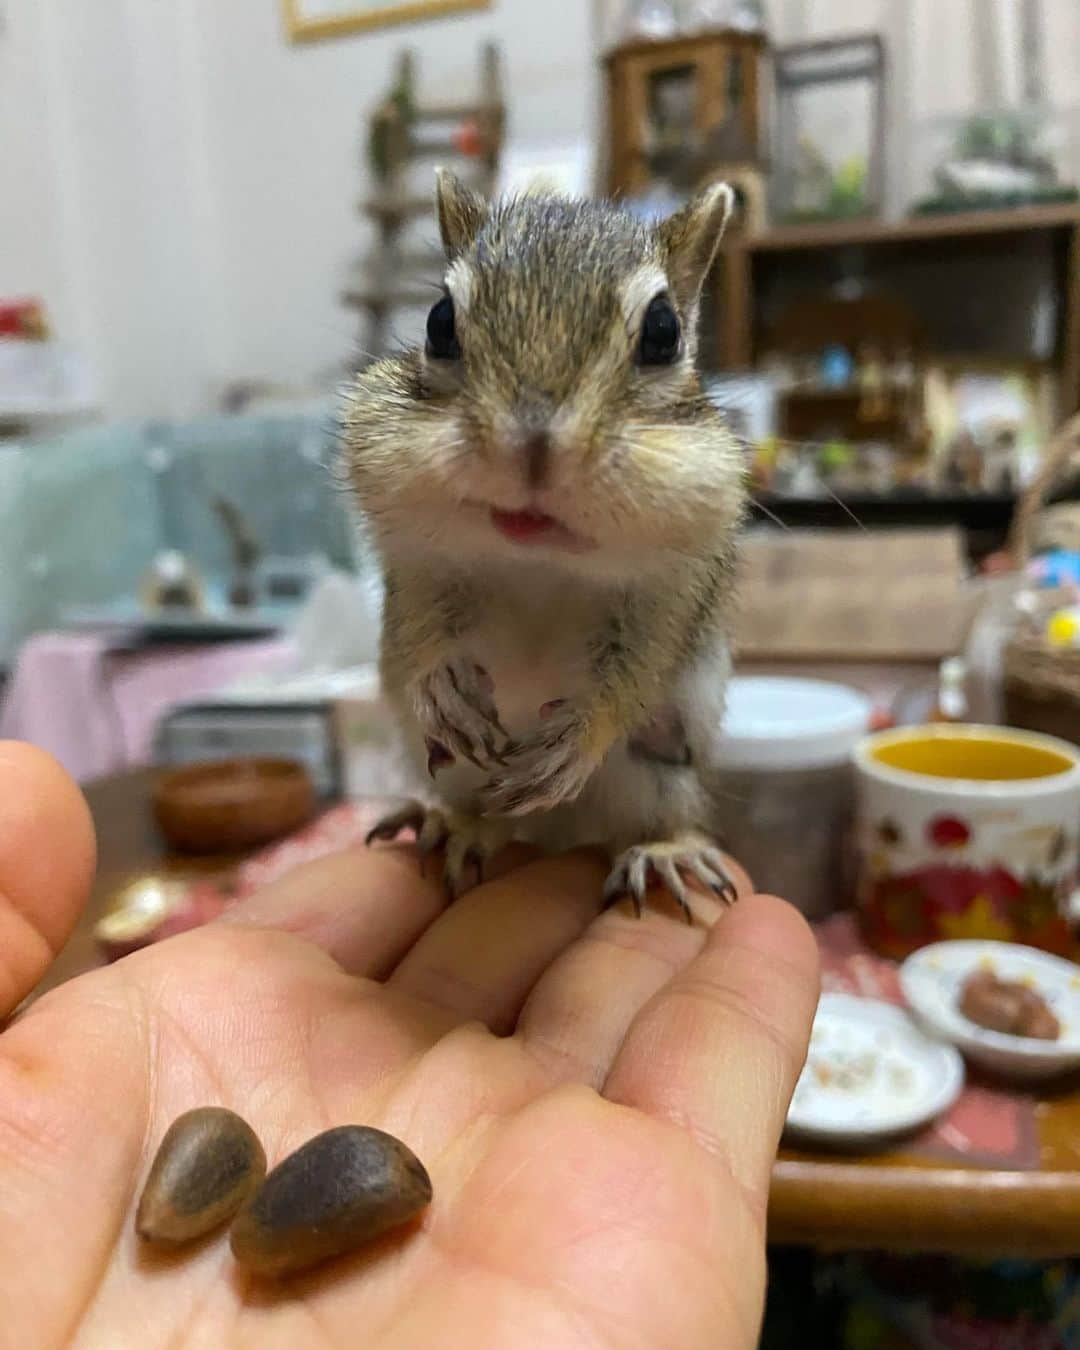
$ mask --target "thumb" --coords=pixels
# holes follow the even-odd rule
[[[0,740],[0,1018],[6,1017],[33,988],[69,935],[86,902],[95,869],[95,839],[88,807],[75,783],[49,754],[27,744]]]

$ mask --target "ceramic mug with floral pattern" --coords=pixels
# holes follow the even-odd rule
[[[898,960],[922,945],[949,939],[986,938],[1019,942],[1076,957],[1078,949],[1070,921],[1070,906],[1076,886],[1080,827],[1080,752],[1066,741],[1009,728],[941,724],[888,731],[865,738],[856,749],[857,793],[858,904],[864,933],[873,948]]]

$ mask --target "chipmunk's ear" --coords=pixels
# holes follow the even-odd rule
[[[482,196],[466,185],[453,173],[443,168],[436,171],[437,185],[436,196],[438,217],[443,244],[449,258],[453,260],[470,246],[479,232],[487,215],[488,205]]]
[[[659,226],[659,236],[666,255],[666,268],[673,289],[679,301],[687,308],[696,303],[707,273],[715,257],[723,231],[734,203],[734,191],[725,183],[715,183],[702,190],[685,206]]]

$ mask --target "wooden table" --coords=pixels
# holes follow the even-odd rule
[[[147,874],[203,875],[221,872],[235,860],[226,858],[197,859],[170,857],[150,815],[149,792],[153,774],[147,769],[118,774],[90,785],[86,791],[95,823],[98,843],[98,866],[90,902],[63,950],[35,991],[36,996],[74,976],[105,963],[93,936],[93,927],[123,884]]]
[[[879,1248],[901,1251],[1043,1256],[1065,1256],[1080,1253],[1080,1083],[1075,1080],[1041,1097],[1037,1111],[1042,1166],[1037,1170],[1012,1172],[931,1163],[896,1151],[857,1157],[783,1149],[776,1163],[769,1211],[770,1241],[836,1248]],[[149,773],[138,772],[103,781],[87,791],[99,836],[99,871],[90,907],[45,982],[50,987],[101,962],[92,938],[92,924],[119,886],[149,871],[220,870],[234,860],[183,861],[167,857],[148,814]]]

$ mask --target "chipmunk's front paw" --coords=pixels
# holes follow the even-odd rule
[[[418,801],[410,800],[380,820],[369,833],[365,842],[369,846],[377,840],[391,841],[405,828],[414,829],[422,861],[439,848],[444,851],[443,877],[452,898],[456,899],[473,885],[483,881],[487,865],[510,840],[512,830],[503,822],[485,820],[451,811],[426,806]]]
[[[461,756],[484,770],[505,763],[504,754],[508,738],[495,705],[491,678],[484,669],[466,658],[458,658],[440,666],[418,683],[415,698],[415,710],[426,737],[429,754],[429,771],[432,775]]]
[[[688,923],[694,921],[683,873],[687,873],[695,877],[728,905],[737,899],[737,890],[727,873],[723,854],[704,836],[689,832],[670,841],[637,845],[628,849],[616,859],[603,891],[604,904],[610,905],[625,897],[631,898],[637,916],[641,917],[647,890],[652,879],[660,881],[680,906]]]
[[[481,793],[482,805],[487,812],[516,816],[549,809],[577,797],[599,761],[588,748],[586,724],[570,705],[557,704],[536,732],[507,746],[505,766],[497,770]]]

